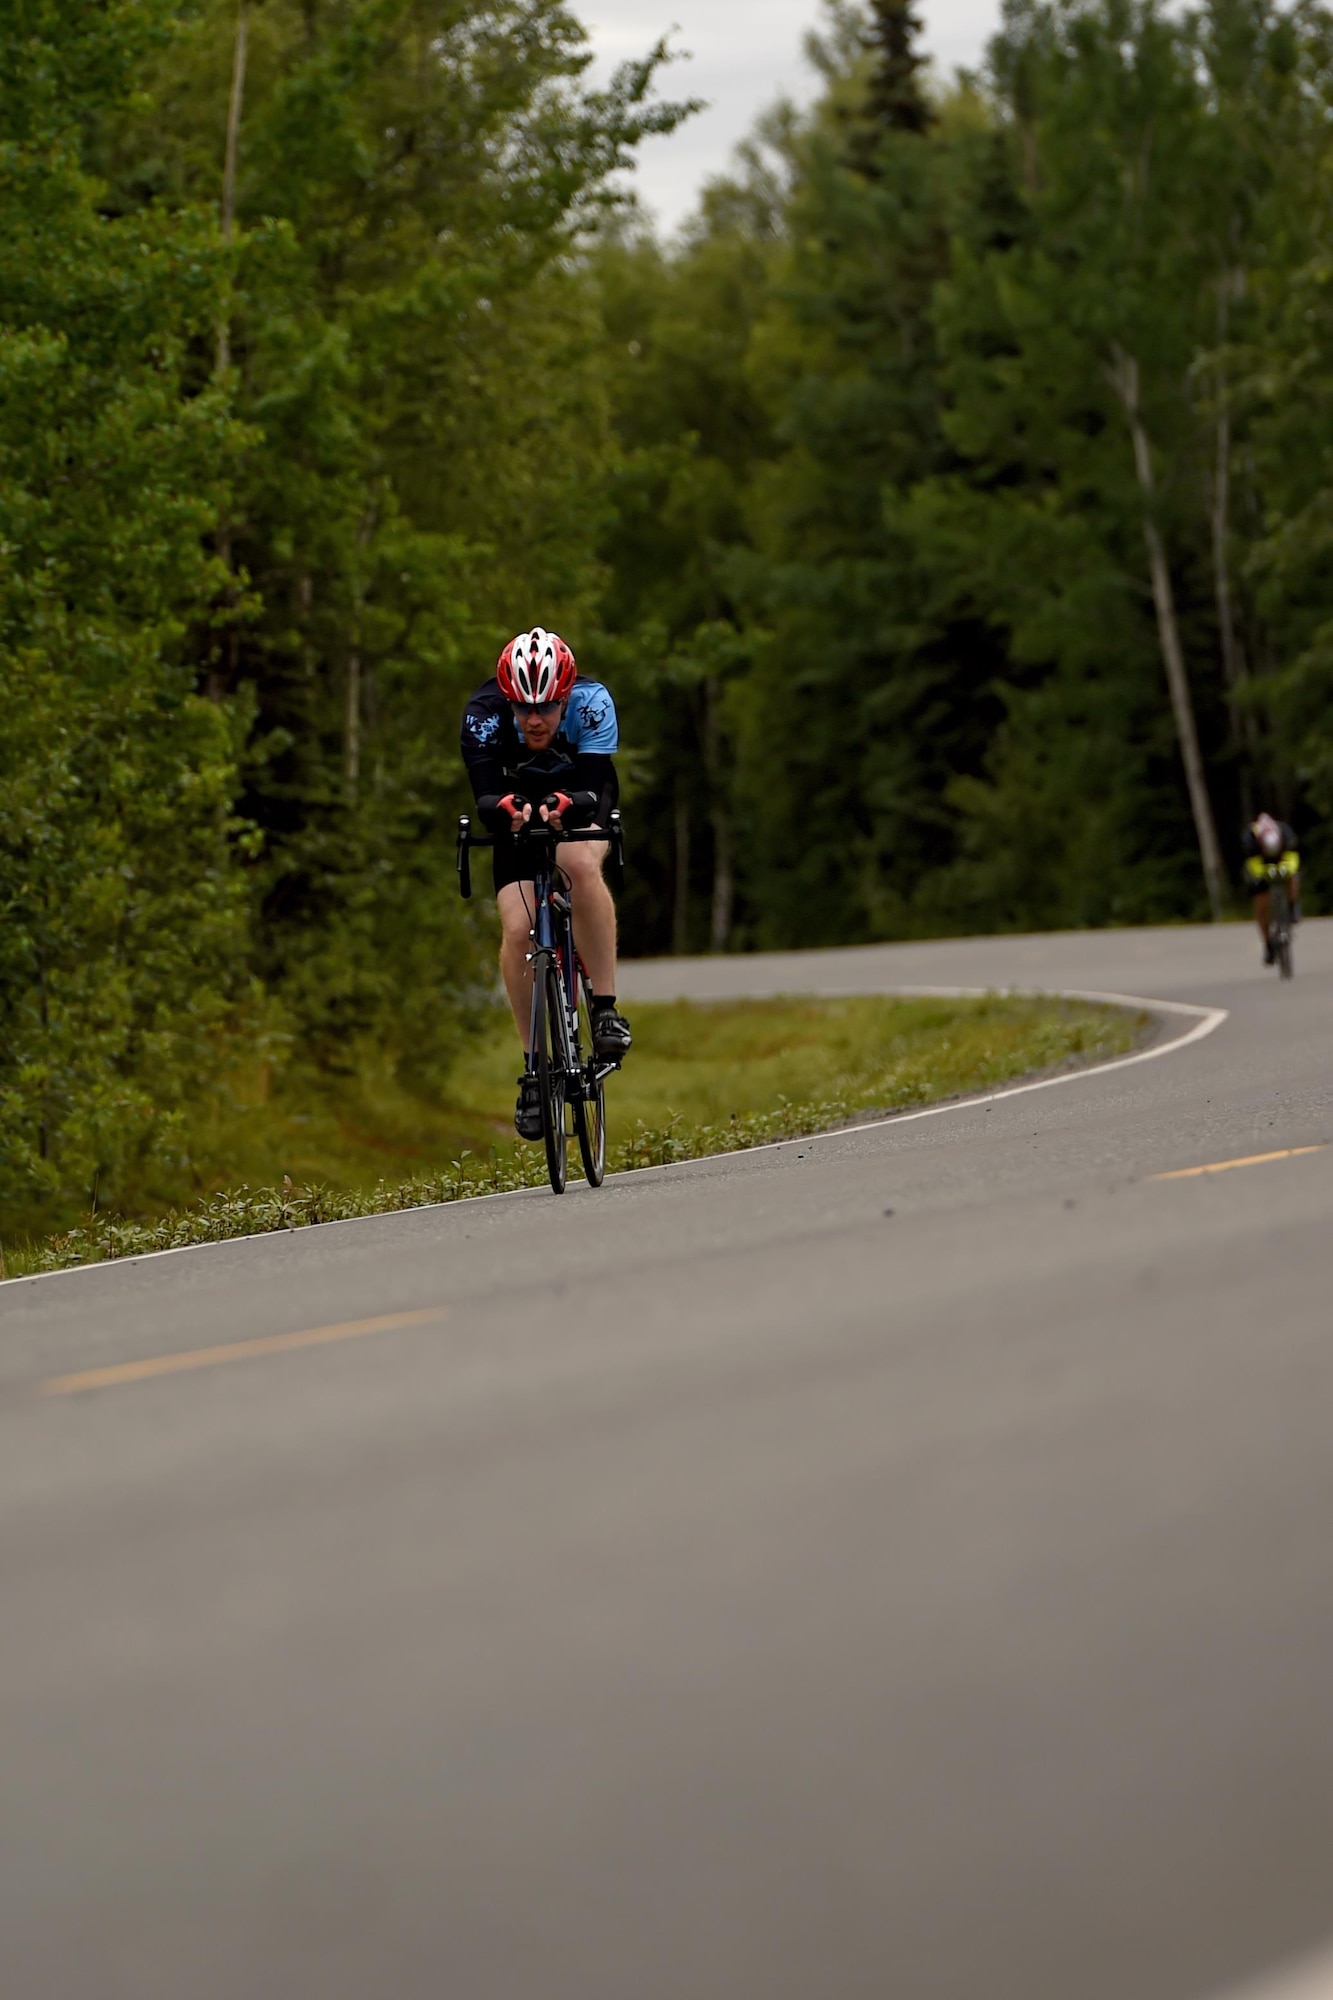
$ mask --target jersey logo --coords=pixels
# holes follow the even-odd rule
[[[607,718],[607,708],[605,704],[594,705],[590,704],[583,707],[581,719],[589,730],[595,732],[603,726]]]
[[[482,745],[499,739],[503,719],[498,715],[468,717],[468,730],[473,739]]]

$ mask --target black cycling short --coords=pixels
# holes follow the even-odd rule
[[[502,837],[498,838],[492,852],[494,890],[498,894],[501,888],[512,882],[533,882],[535,877],[534,863],[530,848],[521,840]]]
[[[492,853],[494,888],[497,895],[504,886],[517,881],[533,882],[535,873],[531,856],[525,845],[515,840],[499,837]]]

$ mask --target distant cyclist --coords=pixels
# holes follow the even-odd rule
[[[516,831],[536,818],[557,830],[605,826],[619,795],[613,756],[619,744],[616,711],[609,691],[598,682],[579,678],[575,656],[559,636],[538,627],[517,636],[501,653],[494,676],[480,686],[468,704],[461,730],[462,753],[482,820],[492,832]],[[616,1003],[616,913],[603,871],[609,844],[592,841],[557,845],[556,862],[569,883],[576,943],[593,988],[594,1052],[605,1061],[622,1059],[631,1047],[631,1032]],[[528,959],[534,895],[533,862],[522,841],[502,841],[494,848],[494,883],[502,927],[501,972],[526,1059],[515,1115],[515,1129],[525,1140],[542,1138],[540,1101],[529,1049],[532,991]]]
[[[1293,829],[1264,811],[1242,833],[1242,849],[1246,882],[1253,899],[1253,911],[1264,946],[1264,964],[1273,964],[1273,949],[1269,938],[1270,884],[1272,870],[1279,870],[1285,879],[1292,921],[1299,921],[1300,858]]]

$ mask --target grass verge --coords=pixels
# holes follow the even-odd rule
[[[608,1084],[611,1171],[657,1166],[802,1136],[864,1118],[992,1089],[1026,1076],[1102,1061],[1131,1049],[1147,1019],[1115,1008],[1061,1000],[990,995],[974,999],[786,999],[701,1006],[685,1003],[634,1008],[635,1050],[624,1072]],[[321,1181],[296,1182],[287,1172],[274,1185],[225,1189],[147,1221],[103,1214],[44,1242],[8,1248],[2,1274],[14,1277],[176,1248],[539,1186],[545,1182],[543,1149],[499,1139],[509,1115],[517,1063],[510,1025],[499,1019],[451,1094],[448,1115],[462,1129],[498,1134],[482,1151],[462,1147],[443,1169],[340,1186]]]

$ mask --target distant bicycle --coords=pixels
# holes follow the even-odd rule
[[[1270,864],[1266,870],[1269,886],[1269,908],[1267,934],[1269,960],[1277,967],[1280,979],[1289,980],[1293,975],[1292,944],[1292,911],[1288,888],[1288,874],[1281,864]]]
[[[1263,942],[1264,965],[1277,965],[1280,978],[1292,978],[1292,930],[1300,918],[1301,860],[1293,827],[1264,810],[1242,829],[1240,841],[1245,886],[1251,898],[1254,917]]]
[[[529,1048],[536,1062],[548,1179],[555,1194],[564,1193],[568,1178],[568,1142],[572,1123],[586,1180],[593,1188],[602,1185],[606,1167],[605,1080],[621,1063],[600,1059],[593,1053],[591,984],[574,944],[571,906],[565,882],[554,859],[556,845],[576,841],[610,841],[613,864],[623,874],[623,838],[619,811],[611,811],[609,828],[576,829],[558,833],[533,819],[515,833],[490,837],[473,833],[469,817],[460,817],[457,846],[460,892],[465,899],[471,896],[470,851],[513,839],[525,844],[531,857],[534,894],[531,961],[533,985]]]

